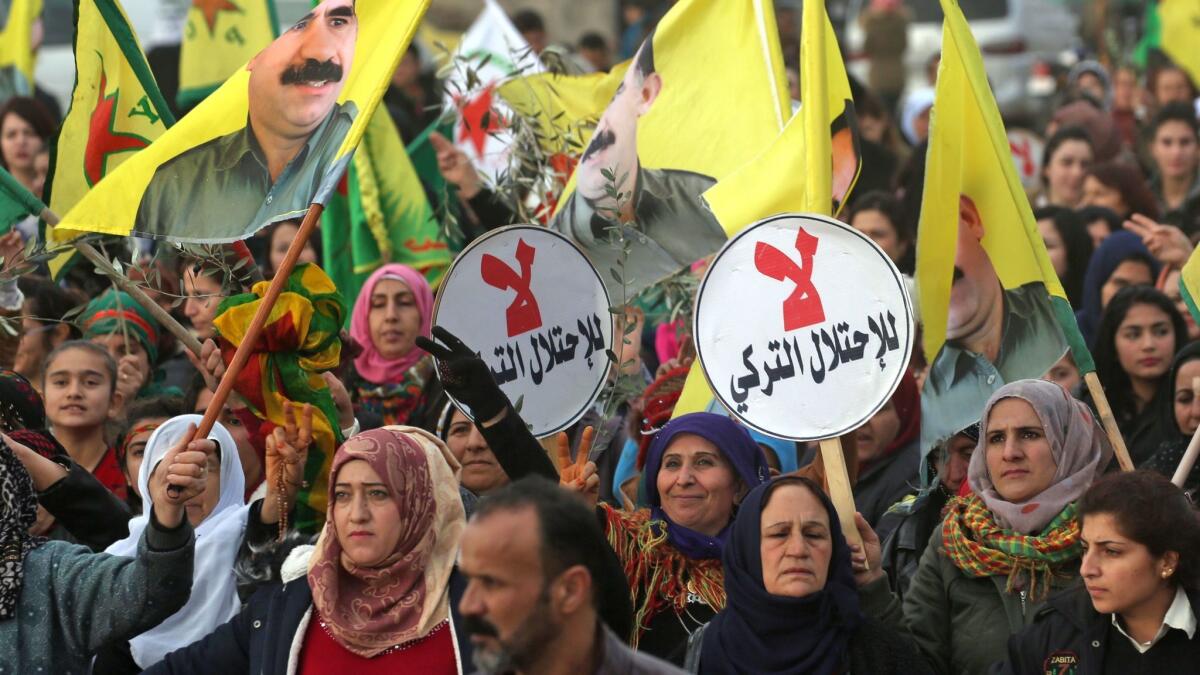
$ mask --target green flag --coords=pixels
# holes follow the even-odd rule
[[[9,232],[14,224],[24,218],[31,215],[39,215],[46,206],[4,169],[0,169],[0,234],[5,234]]]

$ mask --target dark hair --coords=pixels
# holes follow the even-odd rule
[[[87,303],[87,298],[75,291],[62,288],[46,277],[31,275],[18,277],[17,281],[19,289],[30,304],[29,308],[33,318],[40,323],[45,324],[64,317],[73,309]],[[65,325],[69,326],[68,339],[78,339],[82,334],[78,326],[68,321]],[[48,333],[42,333],[43,343],[48,348],[50,344],[50,337]]]
[[[1158,81],[1162,74],[1173,71],[1181,73],[1184,77],[1189,86],[1192,100],[1197,97],[1197,88],[1191,77],[1186,70],[1173,62],[1168,61],[1156,67],[1149,70],[1146,76],[1146,89],[1153,97],[1157,98],[1157,93]]]
[[[256,260],[264,278],[269,279],[274,276],[275,270],[271,268],[270,259],[273,239],[276,232],[281,226],[288,225],[299,228],[301,222],[294,219],[272,222],[263,230],[262,234],[264,245],[259,252],[262,257]],[[316,236],[310,236],[305,244],[312,247],[318,265],[324,265],[322,239],[319,232],[315,232]],[[224,294],[231,295],[241,292],[234,287],[238,284],[237,278],[224,278],[222,274],[215,277],[221,281]],[[217,269],[211,263],[206,267],[210,269]]]
[[[194,412],[196,403],[201,393],[208,388],[206,381],[201,373],[197,371],[193,375],[185,391],[181,401],[182,411],[181,415]]]
[[[596,32],[588,32],[581,36],[579,42],[579,49],[604,50],[608,48],[607,42],[602,35]]]
[[[139,420],[153,418],[172,418],[184,414],[183,400],[180,396],[161,395],[136,400],[127,407],[125,414],[126,428],[125,433]]]
[[[1121,534],[1146,547],[1153,556],[1161,556],[1170,550],[1179,553],[1179,560],[1171,579],[1188,589],[1200,589],[1200,520],[1183,491],[1162,474],[1146,470],[1110,474],[1098,480],[1087,490],[1078,503],[1078,517],[1081,525],[1088,515],[1108,514],[1113,517]]]
[[[1155,197],[1138,168],[1119,162],[1108,162],[1091,166],[1087,175],[1094,178],[1104,185],[1119,192],[1130,212],[1118,215],[1124,218],[1132,214],[1142,214],[1154,220],[1159,220],[1159,208]]]
[[[789,486],[805,487],[815,495],[818,500],[823,502],[822,497],[825,493],[819,485],[809,478],[801,475],[793,474],[787,474],[775,478],[768,482],[761,501],[762,508],[766,508],[775,492],[782,487]],[[841,527],[836,518],[837,514],[830,514],[835,520],[830,523],[830,527]]]
[[[1147,127],[1147,140],[1153,141],[1161,126],[1169,122],[1182,122],[1188,126],[1194,137],[1200,137],[1200,122],[1197,121],[1194,108],[1191,104],[1180,102],[1171,102],[1161,107],[1153,117]]]
[[[1085,142],[1094,153],[1094,145],[1091,137],[1084,128],[1077,126],[1068,126],[1058,129],[1046,142],[1042,156],[1041,169],[1041,180],[1044,186],[1047,185],[1045,173],[1054,155],[1059,148],[1068,141]]]
[[[45,379],[50,365],[60,354],[76,349],[89,352],[103,360],[105,369],[110,379],[110,392],[115,391],[117,379],[117,363],[107,349],[88,340],[80,339],[74,339],[62,343],[48,354],[45,358],[42,365],[42,380],[43,390],[45,386]]]
[[[1117,421],[1123,423],[1135,414],[1136,408],[1130,377],[1120,364],[1116,349],[1116,335],[1120,326],[1133,306],[1141,304],[1154,306],[1166,313],[1172,323],[1175,344],[1172,355],[1180,350],[1187,342],[1187,330],[1183,318],[1172,301],[1164,294],[1151,286],[1134,286],[1124,288],[1117,292],[1105,308],[1100,321],[1094,352],[1096,373],[1102,383]]]
[[[1086,270],[1094,248],[1093,242],[1087,231],[1086,224],[1075,211],[1063,207],[1049,206],[1034,210],[1035,221],[1050,220],[1066,248],[1067,269],[1061,280],[1068,299],[1073,306],[1083,306],[1083,287]]]
[[[854,201],[846,222],[851,223],[858,214],[867,211],[879,211],[889,220],[899,240],[911,243],[913,236],[905,220],[900,200],[893,194],[879,190],[866,193]]]
[[[544,583],[550,580],[572,566],[583,565],[592,579],[593,606],[607,625],[624,639],[632,632],[632,607],[625,576],[599,525],[596,514],[577,497],[542,476],[528,476],[512,483],[480,499],[471,520],[478,523],[496,512],[509,512],[532,508],[538,519]]]
[[[1100,220],[1104,220],[1107,224],[1109,228],[1109,234],[1121,231],[1123,226],[1123,221],[1120,215],[1108,208],[1102,206],[1093,205],[1082,207],[1075,212],[1085,227],[1094,222]]]
[[[646,35],[641,46],[637,52],[636,63],[637,68],[643,79],[656,72],[653,48],[653,41],[655,33],[655,29],[651,29]]]
[[[10,98],[0,106],[0,127],[10,113],[16,115],[33,127],[34,131],[44,143],[47,143],[55,131],[57,125],[52,115],[41,102],[33,98],[19,96]],[[9,169],[7,162],[0,153],[0,168]]]
[[[518,32],[522,34],[533,31],[545,31],[545,24],[541,15],[536,11],[532,9],[524,9],[515,13],[512,17],[513,26],[517,28]]]

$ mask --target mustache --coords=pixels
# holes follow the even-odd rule
[[[498,629],[492,624],[485,619],[474,615],[465,615],[463,618],[463,624],[464,628],[469,635],[476,635],[486,637],[499,638]]]
[[[303,82],[321,81],[340,82],[344,73],[341,66],[331,60],[321,61],[314,59],[307,59],[303,64],[290,66],[281,75],[281,83],[286,86]]]
[[[595,134],[580,161],[585,162],[594,154],[603,150],[615,144],[616,140],[615,132],[611,129],[606,129]]]

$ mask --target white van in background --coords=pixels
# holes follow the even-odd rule
[[[1032,68],[1038,61],[1052,61],[1061,52],[1080,46],[1078,14],[1061,0],[958,0],[984,58],[985,67],[1002,114],[1036,114],[1037,101],[1029,95],[1028,88]],[[908,31],[908,47],[905,57],[908,91],[930,85],[927,75],[927,64],[941,51],[942,13],[939,0],[905,0],[911,19]],[[869,65],[863,53],[864,34],[857,18],[871,0],[849,0],[843,42],[848,70],[865,84]]]

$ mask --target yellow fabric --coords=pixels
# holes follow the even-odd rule
[[[1158,11],[1161,23],[1161,47],[1173,61],[1188,72],[1193,82],[1200,82],[1200,25],[1200,3],[1195,0],[1158,0]]]
[[[496,91],[513,110],[524,118],[536,121],[543,150],[549,153],[565,152],[578,157],[590,140],[594,129],[631,62],[625,61],[613,67],[610,72],[573,76],[541,73],[513,78],[500,85]]]
[[[243,129],[247,125],[249,71],[242,67],[218,89],[144,151],[109,174],[103,183],[87,194],[80,203],[63,217],[60,228],[128,236],[133,226],[141,198],[159,165],[196,146]],[[335,156],[335,163],[348,155],[357,145],[419,23],[431,0],[357,0],[358,31],[353,64],[337,103],[355,102],[358,112]]]
[[[21,95],[31,95],[34,79],[35,56],[32,41],[32,29],[35,22],[40,16],[42,11],[42,0],[10,0],[8,14],[3,30],[0,30],[0,69],[13,68],[24,78],[24,82],[17,85],[27,87],[24,91],[9,92]]]
[[[180,50],[179,83],[181,98],[200,100],[205,95],[218,87],[259,51],[274,39],[276,30],[271,4],[273,0],[237,0],[236,4],[231,1],[215,9],[204,9],[195,3],[189,11]],[[214,3],[203,3],[210,8]]]

